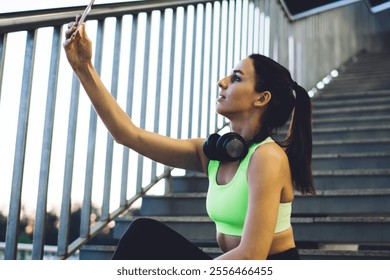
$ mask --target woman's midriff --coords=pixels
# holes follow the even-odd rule
[[[295,247],[295,244],[293,236],[293,231],[291,227],[283,232],[275,233],[273,239],[268,255],[271,255],[285,251],[291,248]],[[240,236],[236,236],[226,235],[221,233],[217,233],[217,241],[219,245],[223,252],[227,252],[235,248],[240,244],[241,238]]]

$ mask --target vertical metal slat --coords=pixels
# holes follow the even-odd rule
[[[176,40],[176,27],[177,9],[173,11],[172,16],[171,39],[170,65],[169,76],[168,97],[167,114],[168,112],[167,118],[166,136],[171,136],[172,130],[172,112],[173,90],[174,68],[175,62]],[[168,178],[165,182],[165,193],[170,193],[172,190],[172,186],[170,177],[168,177]],[[165,166],[164,170],[166,173],[169,169],[169,166]]]
[[[85,237],[89,236],[90,228],[91,201],[92,197],[92,190],[94,162],[95,156],[96,139],[97,127],[97,114],[93,106],[91,104],[90,113],[89,131],[88,140],[87,154],[86,165],[86,171],[84,187],[83,206],[81,210],[80,233],[80,237]],[[98,74],[101,74],[102,62],[103,45],[104,29],[104,21],[98,21],[96,42],[95,53],[94,66]]]
[[[154,128],[154,132],[158,133],[159,128],[160,108],[161,93],[162,75],[162,62],[163,58],[164,36],[164,12],[162,11],[160,15],[160,19],[159,40],[158,55],[157,60],[158,58],[157,65],[157,80],[156,84],[155,103],[155,107]],[[151,177],[153,181],[157,176],[157,163],[153,161],[152,166],[151,172],[152,176]]]
[[[183,20],[183,29],[182,46],[181,61],[180,84],[179,104],[178,117],[179,115],[178,128],[177,137],[180,138],[182,137],[182,122],[183,106],[183,102],[184,82],[185,66],[184,61],[186,61],[185,57],[186,53],[186,48],[187,24],[187,13],[186,9],[184,9]]]
[[[145,45],[144,60],[143,76],[142,91],[141,112],[140,127],[145,129],[146,123],[146,115],[147,103],[148,83],[149,61],[150,49],[150,45],[151,35],[150,31],[151,17],[151,13],[146,15],[145,38]],[[138,159],[137,182],[137,193],[141,193],[143,191],[142,187],[143,171],[143,165],[144,159],[142,155],[138,155]]]
[[[235,46],[237,19],[236,6],[237,8],[236,1],[237,0],[234,0],[230,3],[232,4],[231,6],[233,18],[232,21],[232,26],[228,29],[231,31],[232,37],[232,41],[231,43],[232,49],[230,61],[231,63],[228,69],[227,68],[228,74],[234,66],[236,62],[235,59],[235,53],[236,49]]]
[[[226,14],[227,20],[226,22],[227,26],[226,46],[225,44],[226,51],[226,56],[225,61],[226,63],[225,68],[225,73],[222,75],[226,75],[230,70],[231,66],[229,63],[229,44],[232,31],[230,15],[231,5],[232,7],[232,2],[231,0],[228,2],[227,11],[227,16]],[[234,28],[234,25],[233,26]]]
[[[202,30],[202,41],[201,54],[200,58],[201,58],[200,64],[201,62],[200,71],[200,81],[199,94],[198,115],[198,124],[197,137],[201,137],[202,124],[203,108],[205,107],[203,103],[204,89],[203,82],[204,84],[204,63],[205,43],[206,33],[205,35],[206,17],[206,6],[202,6],[204,7],[203,11]],[[210,107],[206,107],[206,109],[208,108]],[[208,70],[211,71],[211,69]]]
[[[11,194],[6,236],[6,245],[4,259],[15,259],[17,255],[17,244],[19,224],[20,220],[21,202],[23,175],[27,135],[28,122],[29,114],[31,93],[33,73],[36,44],[36,30],[31,30],[27,32],[27,35],[22,84],[17,131],[15,152],[13,173]]]
[[[191,138],[192,131],[192,127],[193,107],[194,91],[195,69],[196,50],[197,40],[197,24],[198,12],[199,6],[195,7],[194,5],[193,31],[192,29],[192,33],[193,37],[192,44],[192,50],[191,71],[190,76],[191,74],[190,83],[189,109],[188,126],[188,138]],[[183,95],[184,91],[184,87],[179,94]],[[182,107],[185,105],[181,102],[180,105]],[[184,85],[184,81],[183,79],[183,83]]]
[[[57,27],[53,29],[52,47],[49,74],[48,90],[46,104],[45,119],[42,150],[41,156],[40,175],[39,180],[37,204],[34,227],[32,259],[38,260],[43,258],[43,252],[45,237],[47,206],[48,185],[52,142],[56,97],[59,65],[59,59],[61,47],[61,42],[60,38],[61,34],[61,27]]]
[[[68,127],[67,143],[66,152],[65,167],[63,189],[61,207],[60,220],[60,224],[58,238],[58,256],[67,256],[67,252],[69,243],[69,229],[70,223],[71,201],[71,194],[73,174],[75,147],[76,134],[77,120],[79,100],[80,82],[75,74],[73,74],[71,93],[70,110],[69,114]]]
[[[218,82],[221,77],[220,69],[221,61],[221,57],[222,37],[223,29],[222,31],[223,15],[222,16],[223,11],[223,3],[227,3],[224,1],[222,2],[221,3],[219,17],[219,30],[218,34],[219,34],[218,40],[218,44],[217,69],[216,71],[217,75],[217,88],[214,101],[215,102],[218,95]],[[214,130],[216,133],[218,129],[218,114],[215,114],[215,120],[214,118],[215,123]]]
[[[214,48],[212,48],[213,44],[213,38],[214,36],[213,27],[215,16],[215,8],[216,7],[211,4],[211,9],[210,30],[210,49],[209,66],[208,64],[209,70],[209,74],[208,83],[209,87],[208,107],[207,114],[206,135],[210,135],[211,111],[211,104],[216,82],[212,80],[213,65],[214,53]],[[218,44],[217,51],[217,58],[219,54],[219,46]]]
[[[130,116],[132,115],[133,97],[134,85],[135,63],[136,50],[137,34],[137,29],[138,15],[134,15],[132,21],[131,38],[130,55],[129,62],[128,85],[127,97],[126,106],[126,113]],[[120,206],[122,207],[126,206],[127,202],[127,184],[128,180],[129,160],[129,155],[130,151],[127,147],[123,147],[122,172],[121,185],[121,189]]]
[[[242,35],[243,23],[243,2],[241,1],[237,2],[237,5],[235,11],[236,16],[235,17],[235,25],[237,30],[238,28],[239,36],[238,50],[236,50],[237,55],[238,53],[238,60],[234,60],[234,64],[238,63],[239,62],[237,61],[241,59],[242,43],[243,33]],[[238,6],[240,7],[240,24],[238,27],[238,17],[239,15]],[[240,4],[239,6],[238,3]]]
[[[1,98],[2,84],[3,78],[4,64],[5,60],[6,48],[7,34],[3,34],[0,34],[0,101],[1,103]]]
[[[171,136],[172,128],[172,110],[173,90],[174,68],[175,63],[176,41],[176,25],[177,9],[176,11],[174,10],[172,15],[171,42],[170,64],[169,81],[169,85],[168,90],[169,88],[168,97],[168,104],[167,109],[168,113],[167,120],[167,133],[166,131],[167,136]]]
[[[106,159],[105,168],[105,176],[104,181],[103,200],[102,209],[101,220],[104,221],[109,219],[109,209],[111,189],[112,168],[113,160],[114,141],[111,135],[108,132],[107,137]],[[114,54],[113,63],[112,78],[111,93],[114,98],[117,99],[119,73],[120,55],[121,37],[122,23],[122,19],[117,19],[116,26],[114,44]]]

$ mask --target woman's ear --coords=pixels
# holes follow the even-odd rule
[[[264,91],[259,94],[258,97],[255,102],[255,106],[264,106],[268,104],[272,97],[271,93],[268,91]]]

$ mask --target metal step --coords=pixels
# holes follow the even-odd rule
[[[390,111],[390,105],[383,104],[385,105],[371,105],[354,107],[338,108],[318,109],[312,112],[313,120],[321,119],[325,118],[334,117],[332,118],[339,117],[337,118],[346,117],[354,117],[371,116],[388,115]]]
[[[376,216],[390,216],[390,189],[359,189],[343,190],[333,190],[317,191],[317,196],[307,196],[296,194],[293,204],[293,216],[349,216],[356,215],[357,216],[365,215]]]
[[[321,92],[313,98],[312,103],[314,104],[318,102],[327,101],[334,101],[334,102],[338,101],[342,102],[346,100],[357,99],[372,98],[376,97],[381,98],[386,97],[390,95],[390,89],[387,89],[383,90],[370,90],[360,91],[362,90],[354,91],[347,91],[334,93],[331,91],[329,92],[325,91]]]
[[[381,125],[385,125],[390,123],[390,114],[388,115],[377,115],[367,116],[345,117],[334,117],[324,118],[324,117],[313,120],[313,129],[321,128],[319,129],[326,128],[338,128],[343,127],[348,128],[346,127],[368,126]]]
[[[390,103],[390,94],[383,97],[376,97],[366,96],[363,98],[353,98],[340,101],[341,100],[313,100],[312,105],[313,110],[322,109],[345,108],[350,108],[362,106],[363,103],[366,106],[372,106],[389,105]]]
[[[142,206],[140,210],[140,215],[151,216],[207,216],[206,207],[206,192],[200,192],[198,193],[176,193],[168,194],[161,196],[147,196],[143,197],[142,202]]]
[[[299,249],[300,258],[303,260],[390,260],[390,250],[355,250],[357,251],[351,250],[332,250],[310,249]]]
[[[313,140],[318,140],[351,139],[379,138],[390,138],[390,124],[386,124],[384,125],[375,125],[348,127],[341,127],[319,128],[312,128],[312,134]],[[287,131],[280,131],[274,138],[279,141],[286,138]]]
[[[369,243],[378,244],[390,244],[390,217],[369,217],[365,216],[363,217],[321,217],[299,218],[293,218],[292,220],[295,240],[298,242],[311,242],[328,243],[365,244]]]
[[[202,193],[207,192],[208,186],[208,179],[206,175],[204,174],[198,173],[197,175],[189,176],[176,176],[172,177],[172,192],[175,193],[187,193],[185,192],[192,193],[198,192]]]
[[[312,157],[312,166],[313,170],[349,169],[379,169],[390,168],[390,152],[377,151],[379,152],[369,152],[361,153],[363,152],[349,153],[334,153],[314,154]]]
[[[116,246],[99,245],[85,245],[81,247],[79,257],[80,260],[111,260],[114,252],[116,248]]]
[[[348,170],[313,170],[314,182],[317,190],[324,190],[347,189],[382,189],[390,187],[390,169],[352,169]]]
[[[350,153],[363,152],[361,153],[370,152],[379,152],[390,151],[390,137],[383,137],[379,138],[351,139],[343,139],[321,140],[313,139],[313,155],[317,154],[330,153]]]

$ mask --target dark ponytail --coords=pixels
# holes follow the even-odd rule
[[[290,126],[286,139],[278,144],[285,149],[288,158],[295,189],[304,194],[315,194],[315,190],[313,180],[311,167],[312,145],[311,101],[307,91],[292,80],[290,73],[286,68],[268,57],[258,54],[253,54],[249,56],[252,59],[256,74],[256,83],[255,88],[257,92],[270,91],[272,96],[267,108],[262,117],[262,128],[268,135],[273,136],[277,133],[277,129],[285,125],[292,114]]]
[[[289,159],[292,175],[294,182],[295,188],[303,194],[315,194],[314,182],[313,181],[311,165],[312,151],[312,114],[311,101],[307,91],[295,82],[293,82],[293,87],[296,96],[295,107],[293,111],[290,125],[287,138],[284,143],[286,153]]]

